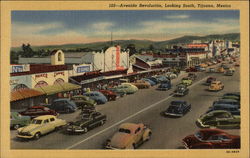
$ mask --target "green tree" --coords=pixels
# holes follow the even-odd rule
[[[129,56],[130,56],[137,53],[136,47],[135,44],[128,44],[127,49],[129,49]]]

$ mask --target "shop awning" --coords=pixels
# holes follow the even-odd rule
[[[61,83],[59,84],[48,86],[35,88],[35,90],[42,92],[48,95],[57,94],[55,93],[65,92],[73,90],[79,89],[82,87],[80,86],[75,84],[69,83]]]
[[[24,99],[38,96],[45,95],[45,94],[46,93],[42,92],[32,89],[21,89],[23,90],[19,90],[11,92],[11,102],[14,101],[20,100]]]

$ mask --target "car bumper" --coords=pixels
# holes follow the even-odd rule
[[[18,133],[17,137],[20,138],[27,139],[31,139],[35,136],[31,135],[33,136],[29,136],[25,135],[26,136],[22,135],[19,135]]]
[[[67,129],[67,132],[76,133],[80,133],[85,131],[82,129]]]
[[[183,114],[179,114],[171,113],[164,113],[164,115],[169,116],[174,116],[179,117],[183,116]]]

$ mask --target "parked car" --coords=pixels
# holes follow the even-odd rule
[[[214,77],[208,77],[205,84],[208,85],[212,84],[210,83],[217,80],[216,79],[215,77]]]
[[[179,84],[174,92],[174,96],[184,96],[188,94],[189,92],[189,90],[185,84]]]
[[[43,115],[45,116],[40,116],[33,119],[29,125],[18,129],[18,132],[17,137],[20,138],[33,139],[31,138],[38,139],[42,136],[40,135],[42,135],[46,134],[54,130],[56,130],[66,125],[67,124],[65,120],[59,119],[52,115]]]
[[[164,81],[166,82],[160,82],[162,83],[158,86],[157,90],[161,90],[165,91],[171,89],[172,86],[170,82],[168,81]]]
[[[93,100],[86,96],[82,95],[74,95],[76,96],[72,96],[71,99],[71,100],[75,102],[75,103],[78,107],[82,107],[83,105],[83,107],[88,106],[95,106],[97,103]]]
[[[108,101],[106,97],[100,92],[96,91],[91,91],[89,92],[83,94],[83,95],[88,97],[92,99],[98,104],[104,104]]]
[[[106,141],[105,148],[108,149],[134,149],[138,147],[141,144],[149,140],[152,134],[151,129],[150,129],[142,123],[137,124],[133,123],[124,123],[119,127],[118,132],[115,133],[111,139]]]
[[[117,94],[117,97],[122,97],[126,95],[126,91],[123,89],[116,87],[111,87],[106,89],[109,90]]]
[[[234,72],[231,70],[226,70],[224,73],[225,76],[233,76]]]
[[[189,135],[182,140],[185,148],[190,149],[239,149],[240,147],[240,136],[234,135],[232,135],[222,130],[218,129],[202,129],[195,133],[196,134]]]
[[[224,89],[224,84],[220,81],[212,81],[210,85],[208,90],[211,91],[219,91]]]
[[[221,100],[222,99],[230,99],[235,100],[240,102],[240,97],[234,96],[222,96]]]
[[[117,94],[115,92],[108,90],[99,90],[99,92],[101,92],[108,100],[109,101],[115,101],[117,97]]]
[[[59,113],[68,113],[75,112],[77,109],[77,107],[74,101],[69,100],[71,99],[66,98],[63,98],[59,99],[55,99],[52,103],[52,104],[46,106],[49,107],[51,109],[52,109]]]
[[[184,70],[187,72],[197,72],[200,68],[199,66],[199,69],[198,69],[194,67],[190,67]]]
[[[31,117],[29,116],[24,116],[20,114],[17,112],[11,112],[10,119],[10,128],[13,129],[17,129],[24,126],[28,125],[30,123]]]
[[[44,106],[33,106],[28,108],[24,111],[20,112],[21,115],[26,116],[30,116],[31,118],[31,119],[39,116],[46,115],[52,115],[56,116],[59,114],[56,111]]]
[[[237,106],[226,104],[217,104],[219,105],[214,105],[208,108],[210,109],[205,113],[208,113],[212,111],[219,110],[224,110],[229,112],[233,115],[240,115],[240,110]]]
[[[201,63],[200,65],[199,63],[200,67],[201,67],[205,68],[209,66],[205,63]]]
[[[197,75],[194,73],[188,73],[188,78],[192,80],[193,81],[197,79]]]
[[[157,84],[159,84],[159,80],[158,80],[154,77],[150,77],[146,78],[156,83]]]
[[[216,72],[215,68],[210,68],[206,71],[209,73],[213,73]]]
[[[217,101],[215,101],[214,100],[213,105],[217,105],[224,104],[225,105],[226,104],[235,106],[240,107],[240,102],[236,100],[232,99],[221,99]]]
[[[186,85],[189,86],[192,84],[192,79],[191,79],[188,77],[184,77],[183,79],[182,77],[181,83]]]
[[[175,73],[169,72],[168,72],[165,74],[167,78],[172,79],[170,80],[177,78],[178,77]]]
[[[106,115],[103,114],[99,112],[93,112],[85,115],[83,115],[82,119],[74,122],[69,122],[69,123],[66,130],[70,133],[86,133],[91,129],[95,128],[102,125],[106,122],[107,118]]]
[[[173,101],[169,104],[171,105],[162,113],[164,116],[171,116],[180,117],[187,113],[189,110],[190,112],[191,106],[191,104],[190,104],[185,101]]]
[[[126,94],[133,94],[137,92],[138,90],[139,89],[135,86],[129,83],[124,83],[121,85],[117,86],[117,90],[118,89],[122,90],[126,92]]]
[[[222,67],[218,67],[220,68],[217,68],[217,72],[220,73],[224,73],[225,71],[226,70]]]
[[[149,83],[150,83],[151,86],[153,86],[157,84],[153,81],[147,78],[142,78],[141,80],[145,81]]]
[[[154,77],[159,81],[159,83],[163,82],[167,82],[167,81],[171,82],[171,80],[165,76],[161,75],[158,75]]]
[[[151,86],[150,83],[147,82],[142,80],[137,80],[134,82],[130,84],[132,84],[138,88],[139,89],[151,88],[149,87]]]
[[[234,128],[239,128],[240,126],[240,116],[238,115],[233,115],[229,112],[224,110],[215,110],[217,111],[212,111],[208,113],[201,115],[199,119],[197,119],[197,122],[200,127],[206,127],[204,128],[212,127],[223,128],[227,127]]]
[[[227,99],[231,99],[238,100],[240,103],[240,92],[232,92],[230,93],[225,93],[223,96],[223,98]]]

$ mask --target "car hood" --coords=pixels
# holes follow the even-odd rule
[[[112,137],[111,142],[111,146],[117,148],[121,149],[124,148],[125,148],[131,137],[129,134],[125,133],[118,132]]]
[[[29,125],[24,127],[19,130],[19,132],[32,132],[32,130],[36,130],[35,129],[40,127],[40,125],[38,124],[31,124]]]

